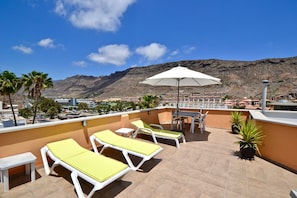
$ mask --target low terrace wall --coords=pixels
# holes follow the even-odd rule
[[[114,130],[123,127],[131,127],[129,122],[136,120],[141,119],[148,123],[159,123],[158,115],[162,112],[166,119],[170,120],[172,108],[160,108],[140,111],[127,112],[114,114],[73,119],[69,120],[63,120],[55,122],[44,123],[14,127],[0,129],[0,157],[4,157],[25,152],[31,152],[37,157],[36,166],[41,166],[42,162],[40,154],[40,149],[47,143],[67,138],[73,138],[81,145],[86,148],[92,148],[89,140],[89,136],[96,132],[107,129]],[[297,149],[297,126],[291,124],[279,123],[274,120],[271,121],[257,111],[251,113],[248,111],[242,110],[244,120],[252,117],[261,128],[266,136],[264,140],[263,144],[260,148],[263,158],[267,159],[275,163],[297,172],[297,159],[295,153]],[[231,130],[230,121],[231,117],[230,115],[233,110],[203,109],[203,114],[208,110],[208,115],[206,119],[206,126]],[[187,111],[200,111],[196,109],[185,109],[180,110]],[[86,121],[86,126],[83,126],[83,121]]]
[[[114,131],[122,127],[131,127],[129,122],[140,119],[148,123],[159,123],[158,113],[165,112],[170,120],[171,118],[171,113],[172,109],[168,108],[158,108],[154,109],[139,111],[127,112],[105,115],[80,118],[44,123],[39,123],[32,125],[4,128],[0,129],[0,158],[25,152],[32,152],[37,157],[36,164],[37,167],[42,165],[42,161],[40,153],[40,149],[47,143],[68,138],[72,138],[78,142],[82,146],[90,149],[91,145],[88,138],[94,133],[102,130],[109,129]],[[203,112],[209,111],[206,121],[206,125],[212,127],[230,129],[230,110],[203,110]],[[181,109],[185,111],[199,111],[196,109]],[[243,112],[247,118],[249,112]],[[10,171],[15,173],[18,169]],[[85,127],[83,122],[86,122]]]
[[[262,114],[261,112],[251,111],[251,117],[255,120],[257,125],[260,126],[265,136],[262,146],[259,148],[263,158],[286,168],[294,172],[297,172],[297,159],[296,155],[297,147],[297,122],[292,122],[291,120],[293,117],[297,120],[297,112],[276,112],[278,111],[271,112],[267,112],[267,116]],[[283,118],[290,118],[289,121],[284,121],[284,119],[275,119],[280,116]]]

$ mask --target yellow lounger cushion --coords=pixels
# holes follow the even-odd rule
[[[89,151],[88,150],[80,146],[75,140],[71,139],[66,139],[64,140],[58,141],[50,143],[47,144],[47,146],[55,156],[61,160],[67,158],[83,153],[87,151]]]
[[[90,151],[80,155],[76,156],[70,158],[65,161],[67,163],[78,170],[98,181],[103,182],[113,176],[116,175],[128,167],[126,164],[120,162],[115,160],[95,153]]]
[[[136,120],[138,121],[133,121],[133,124],[139,128],[148,128],[152,130],[156,135],[167,136],[165,137],[175,138],[179,138],[182,134],[180,132],[176,132],[167,130],[154,128],[149,125],[145,123],[141,120]]]
[[[133,121],[132,123],[139,128],[145,128],[144,123],[142,120],[136,120],[138,121]]]
[[[150,127],[152,131],[153,130],[155,134],[155,135],[159,135],[173,138],[179,138],[181,136],[181,132],[176,132],[162,129],[158,129]],[[148,128],[147,125],[146,128]]]
[[[72,138],[64,140],[47,144],[47,146],[54,155],[62,161],[66,163],[79,171],[100,182],[103,182],[113,176],[116,175],[129,166],[123,163],[107,157],[97,154],[82,147],[76,142]]]
[[[154,144],[141,141],[133,139],[120,136],[116,134],[109,130],[105,130],[94,134],[94,136],[102,141],[107,143],[111,145],[126,149],[127,150],[132,151],[143,154],[148,156],[160,149],[160,146]]]

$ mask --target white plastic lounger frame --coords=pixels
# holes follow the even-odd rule
[[[71,173],[71,178],[77,193],[78,197],[81,198],[85,197],[83,191],[79,182],[78,177],[80,177],[90,183],[94,185],[93,189],[90,192],[87,197],[90,198],[95,192],[96,191],[101,189],[124,175],[129,171],[131,170],[129,167],[117,174],[109,178],[103,182],[100,182],[79,171],[66,163],[55,157],[52,152],[51,152],[47,146],[44,146],[41,150],[41,154],[46,174],[49,175],[53,170],[56,166],[60,165],[72,172]],[[52,166],[50,168],[47,157],[48,155],[54,162]]]
[[[135,151],[129,150],[117,145],[112,145],[108,143],[101,140],[94,135],[90,136],[90,141],[92,145],[94,152],[99,153],[101,154],[104,150],[106,148],[110,148],[115,149],[121,151],[130,168],[133,170],[138,170],[144,163],[145,162],[149,160],[163,150],[163,149],[164,148],[160,147],[155,151],[149,155],[146,155]],[[142,158],[142,160],[136,165],[134,165],[129,155],[133,155]],[[99,152],[97,148],[96,142],[97,142],[101,145],[103,145],[103,147]],[[128,137],[129,141],[134,141],[141,142],[141,141],[134,139],[129,138]],[[143,142],[144,144],[148,144],[149,143]],[[128,138],[126,137],[119,137],[121,138]]]
[[[138,135],[136,134],[143,133],[141,134],[151,135],[155,144],[159,143],[157,142],[157,138],[170,139],[175,141],[177,149],[178,148],[180,147],[179,139],[175,138],[171,138],[166,136],[156,134],[154,131],[148,128],[137,128],[136,132],[133,134],[133,138],[134,138]],[[162,127],[162,126],[155,124],[150,124],[150,126],[154,127],[158,127],[159,129],[164,130]],[[184,135],[181,135],[181,136],[183,143],[186,143]]]
[[[167,131],[167,130],[164,130],[164,128],[161,125],[158,125],[158,124],[149,124],[149,126],[154,127],[154,128],[140,127],[137,124],[135,124],[135,122],[131,122],[132,125],[134,125],[137,128],[134,134],[133,134],[133,138],[135,138],[138,134],[141,133],[146,135],[149,135],[152,136],[152,138],[155,144],[158,144],[158,142],[157,142],[157,138],[162,138],[162,139],[170,139],[170,140],[174,140],[176,144],[176,146],[177,148],[180,148],[180,143],[179,143],[179,139],[182,139],[182,141],[183,143],[186,143],[185,136],[182,133],[180,133],[179,137],[171,137],[166,135],[166,132],[162,132],[162,130]],[[169,131],[169,132],[178,133],[173,131]],[[159,128],[154,131],[154,128]],[[159,135],[158,133],[160,133]]]

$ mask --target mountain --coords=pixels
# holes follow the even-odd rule
[[[190,60],[160,64],[142,67],[138,67],[130,68],[126,70],[113,73],[107,76],[98,76],[100,77],[78,75],[54,82],[54,88],[47,89],[43,95],[49,97],[60,98],[62,97],[67,98],[71,97],[76,98],[94,98],[101,100],[112,98],[135,97],[141,97],[148,94],[161,95],[171,93],[176,94],[176,87],[156,87],[138,83],[146,78],[167,70],[180,64],[180,65],[221,79],[222,84],[202,87],[186,87],[182,88],[184,93],[189,93],[212,94],[223,96],[227,95],[239,98],[246,97],[261,98],[262,92],[262,80],[269,80],[268,97],[274,97],[282,95],[287,95],[291,93],[297,94],[297,57],[290,58],[275,58],[252,61],[237,61],[212,59],[206,60]]]

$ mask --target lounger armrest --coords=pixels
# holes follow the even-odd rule
[[[157,144],[157,140],[155,136],[155,132],[152,130],[148,128],[138,128],[136,131],[134,136],[132,137],[135,138],[136,137],[139,131],[141,131],[145,132],[149,134],[151,134],[151,135],[153,139],[155,144]]]
[[[157,124],[148,124],[152,127],[159,128],[163,130],[164,129],[161,125]]]
[[[151,129],[147,128],[137,128],[137,130],[133,133],[132,137],[135,138],[136,137],[138,133],[145,132],[145,133],[154,134],[154,133]]]
[[[154,133],[154,131],[150,130],[152,129],[146,128],[138,128],[138,130],[149,133]]]

